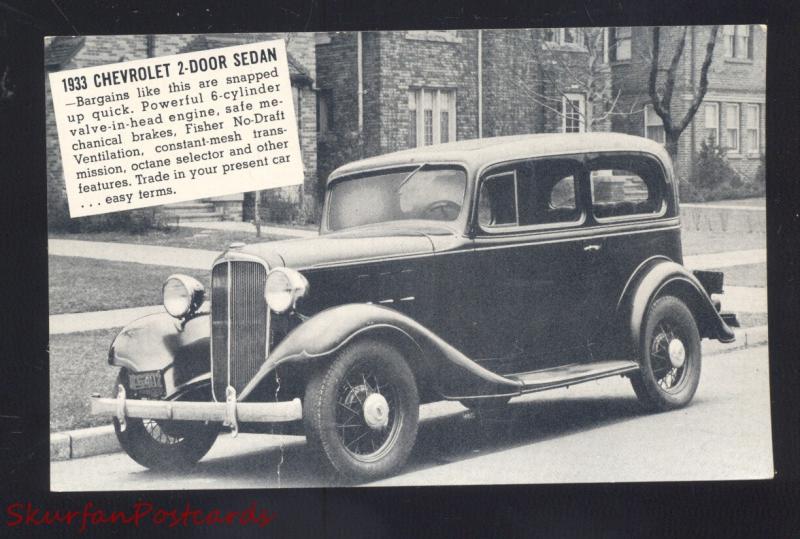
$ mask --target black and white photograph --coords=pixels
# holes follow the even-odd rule
[[[100,35],[52,35],[44,39],[51,492],[729,481],[774,478],[767,301],[767,24]]]

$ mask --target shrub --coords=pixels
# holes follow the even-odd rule
[[[753,179],[743,178],[741,174],[732,167],[726,158],[726,151],[715,143],[714,139],[702,140],[700,152],[695,156],[692,176],[687,180],[681,179],[679,188],[681,199],[688,202],[699,202],[716,200],[733,199],[760,196],[764,194],[763,166],[763,155],[761,164]]]

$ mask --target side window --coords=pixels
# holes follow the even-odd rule
[[[519,221],[521,226],[547,225],[573,222],[579,220],[580,212],[576,202],[576,180],[580,173],[579,164],[575,161],[567,159],[541,159],[531,161],[520,167],[518,171]]]
[[[505,226],[512,226],[517,224],[516,192],[516,172],[508,172],[488,177],[482,184],[479,196],[479,204],[478,213],[479,225],[483,228],[489,228]]]
[[[582,216],[582,212],[578,205],[577,186],[582,168],[577,161],[566,159],[539,159],[518,164],[513,171],[499,173],[488,177],[482,182],[478,202],[478,224],[484,229],[507,226],[534,227],[578,222]]]
[[[598,220],[658,214],[664,206],[663,175],[659,166],[652,159],[639,156],[608,156],[593,160],[589,165],[591,191],[594,215]]]

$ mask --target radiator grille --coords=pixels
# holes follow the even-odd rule
[[[269,332],[269,312],[264,296],[267,269],[261,263],[249,261],[227,261],[215,265],[212,274],[212,331],[211,338],[212,386],[215,400],[224,402],[226,386],[231,385],[239,394],[250,381],[264,362],[267,355],[267,336]]]

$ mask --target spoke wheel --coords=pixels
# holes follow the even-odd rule
[[[126,429],[121,430],[117,417],[113,419],[115,432],[121,447],[133,460],[145,467],[158,470],[186,469],[196,464],[210,449],[217,437],[220,426],[196,421],[171,421],[128,417],[126,421]],[[203,386],[185,394],[185,399],[202,401],[211,399],[210,386]],[[127,371],[122,368],[114,387],[121,385],[128,390],[127,382],[128,378]]]
[[[415,379],[405,359],[397,349],[380,341],[365,340],[351,344],[340,353],[327,368],[322,369],[309,381],[304,398],[304,420],[308,442],[341,475],[352,480],[367,481],[395,473],[405,463],[416,438],[419,402]]]
[[[664,296],[653,302],[646,316],[640,350],[640,371],[630,378],[635,391],[640,400],[650,410],[667,410],[685,406],[692,398],[698,386],[701,368],[701,351],[699,334],[694,317],[686,305],[678,298],[671,296]]]
[[[336,428],[340,441],[353,458],[366,462],[373,462],[381,458],[388,451],[400,430],[404,418],[402,410],[398,410],[399,400],[396,388],[386,381],[381,382],[380,375],[374,372],[369,362],[365,361],[349,370],[343,383],[339,386],[336,411]]]

